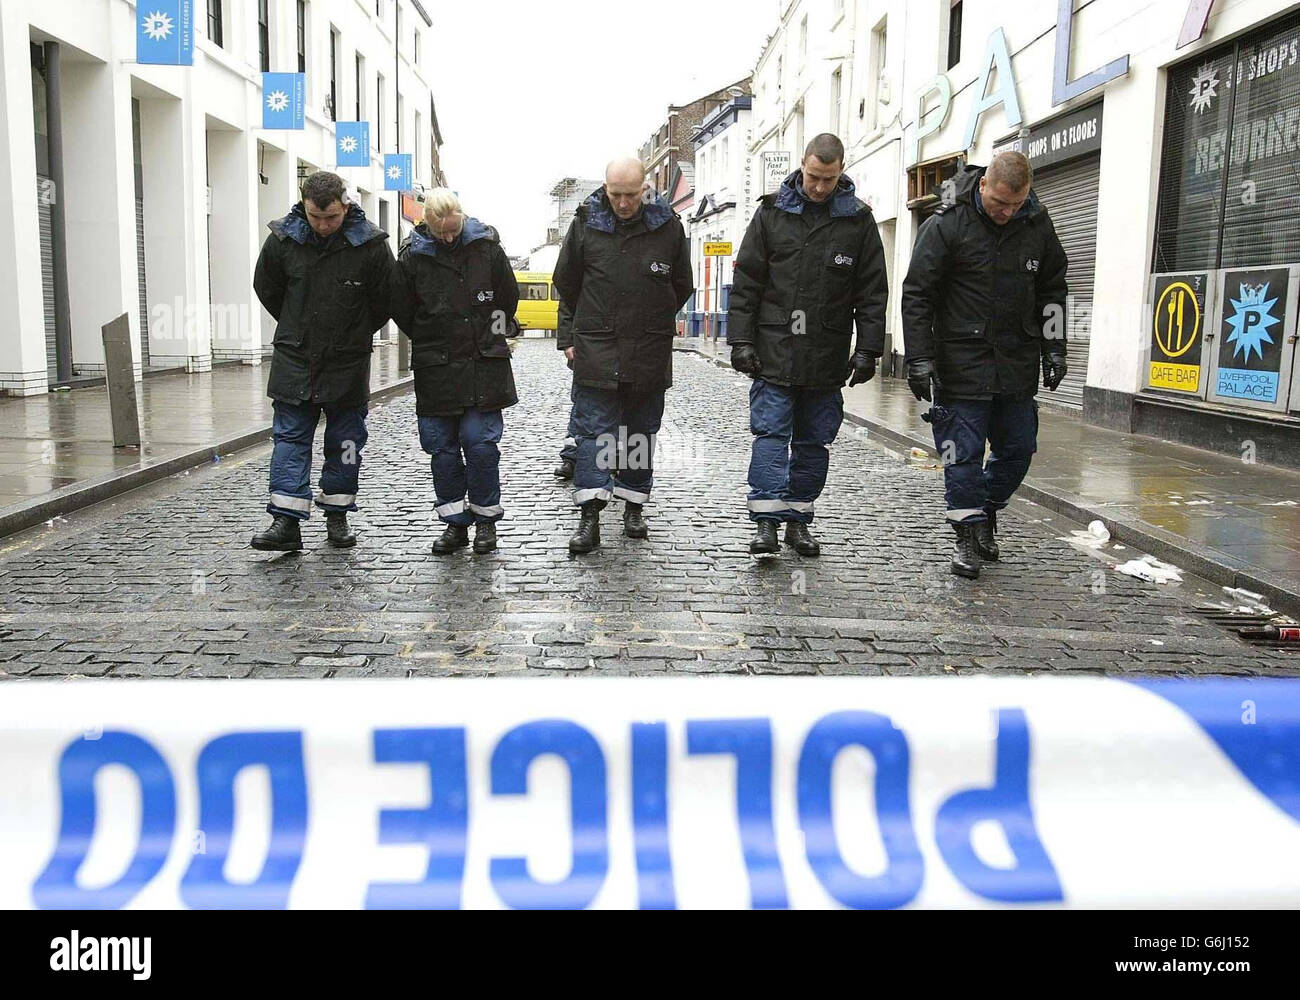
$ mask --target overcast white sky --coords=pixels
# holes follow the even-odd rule
[[[605,164],[618,155],[635,155],[641,144],[665,121],[668,104],[683,104],[730,84],[752,72],[764,42],[779,23],[778,0],[655,0],[651,3],[628,3],[617,0],[463,0],[427,5],[434,22],[429,51],[433,92],[443,140],[443,164],[451,186],[458,191],[467,213],[499,228],[508,254],[524,255],[543,241],[553,205],[547,192],[564,176],[601,178]]]

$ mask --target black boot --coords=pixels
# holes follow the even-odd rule
[[[572,480],[575,470],[575,463],[567,459],[562,459],[553,471],[553,475],[557,478],[563,480]]]
[[[750,554],[769,554],[777,552],[779,548],[777,536],[777,522],[769,519],[764,519],[756,522],[756,533],[749,546]]]
[[[282,552],[299,551],[303,548],[298,519],[283,514],[274,514],[272,523],[268,529],[253,536],[250,543],[252,548],[262,551],[277,551]]]
[[[951,562],[951,572],[956,575],[971,579],[978,579],[980,571],[980,560],[976,540],[976,526],[969,524],[954,524],[953,527],[957,537],[956,545]]]
[[[483,554],[495,550],[497,546],[496,522],[479,522],[476,526],[473,548],[474,553]]]
[[[623,516],[624,524],[624,533],[628,538],[643,539],[648,536],[648,530],[643,518],[643,505],[630,502],[626,502]]]
[[[469,544],[468,528],[465,526],[448,524],[441,535],[432,545],[432,553],[437,554],[449,554]]]
[[[807,525],[800,522],[787,522],[784,541],[793,547],[802,556],[815,557],[820,555],[820,545],[811,535]]]
[[[978,554],[983,561],[999,561],[1000,551],[996,538],[996,511],[988,511],[987,516],[987,521],[975,524],[975,538]]]
[[[587,553],[600,546],[599,517],[602,506],[599,501],[589,501],[581,505],[581,515],[578,527],[569,540],[569,551],[576,554]]]
[[[351,547],[356,545],[357,535],[348,527],[346,512],[326,513],[327,539],[330,544],[339,547]]]

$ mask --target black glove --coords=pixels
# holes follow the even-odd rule
[[[932,401],[932,382],[934,391],[938,392],[940,385],[934,364],[930,359],[907,359],[907,378],[910,389],[917,400]]]
[[[862,350],[857,350],[851,357],[846,375],[849,387],[862,383],[868,382],[876,375],[877,356]]]
[[[761,372],[761,365],[753,345],[749,343],[737,343],[731,346],[730,362],[733,369],[743,374],[756,375]]]
[[[1055,391],[1068,373],[1067,361],[1065,352],[1047,352],[1042,355],[1043,386],[1050,391]]]

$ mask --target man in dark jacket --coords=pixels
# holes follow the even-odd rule
[[[808,145],[801,168],[787,177],[777,192],[764,196],[745,234],[737,259],[728,312],[728,339],[733,369],[751,375],[750,422],[754,437],[749,474],[748,510],[757,530],[749,550],[756,555],[778,551],[776,524],[786,523],[785,540],[802,556],[817,556],[821,548],[808,529],[829,471],[829,450],[844,418],[841,387],[871,380],[883,348],[888,284],[882,243],[871,210],[856,197],[853,182],[843,174],[844,147],[838,137],[825,132]],[[856,341],[850,358],[850,338],[856,325]]]
[[[498,446],[504,430],[502,410],[518,402],[507,339],[520,295],[511,266],[494,229],[465,214],[454,192],[437,188],[425,194],[424,220],[401,247],[394,275],[393,314],[400,328],[410,336],[420,442],[431,461],[437,515],[447,526],[431,548],[435,554],[447,554],[469,544],[468,525],[475,524],[474,552],[483,554],[496,548],[496,524],[502,517]]]
[[[968,165],[945,185],[944,204],[920,228],[901,298],[909,384],[917,400],[934,400],[928,415],[944,468],[947,518],[958,536],[951,572],[971,579],[979,576],[980,560],[997,561],[996,518],[1022,482],[1036,448],[1038,421],[1036,396],[1040,367],[1044,387],[1054,392],[1067,372],[1064,330],[1068,262],[1048,213],[1033,193],[1030,162],[1019,152],[996,155],[987,169]],[[992,450],[985,464],[986,442]]]
[[[348,527],[346,513],[355,510],[362,450],[366,442],[372,336],[389,319],[389,284],[393,259],[386,233],[368,221],[360,206],[348,201],[343,179],[321,170],[306,178],[301,199],[284,218],[273,221],[256,265],[253,284],[260,301],[277,322],[267,394],[273,401],[273,450],[270,467],[270,528],[252,538],[252,548],[270,551],[296,551],[302,549],[299,522],[308,518],[313,500],[309,486],[313,438],[322,410],[326,417],[323,467],[315,503],[326,512],[328,540],[333,546],[354,546],[357,537]]]
[[[662,417],[665,391],[672,384],[672,350],[676,313],[694,291],[688,240],[678,216],[664,200],[646,189],[644,166],[632,157],[609,164],[605,183],[578,208],[554,269],[553,282],[560,295],[556,344],[573,366],[572,421],[577,448],[573,497],[581,512],[579,527],[568,543],[571,553],[589,552],[599,545],[599,512],[613,496],[625,500],[624,529],[629,538],[644,538],[648,534],[641,512],[651,493],[653,452]]]

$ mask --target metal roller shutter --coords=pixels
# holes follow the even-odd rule
[[[47,377],[52,384],[57,378],[56,328],[55,313],[52,206],[40,203],[38,198],[39,231],[47,365]],[[38,192],[41,181],[49,179],[38,175]]]
[[[1039,400],[1081,411],[1083,392],[1087,374],[1096,256],[1097,202],[1100,156],[1093,155],[1073,163],[1034,175],[1034,190],[1050,214],[1056,231],[1069,260],[1067,279],[1073,304],[1067,323],[1068,374],[1055,393],[1045,391],[1039,392]]]

